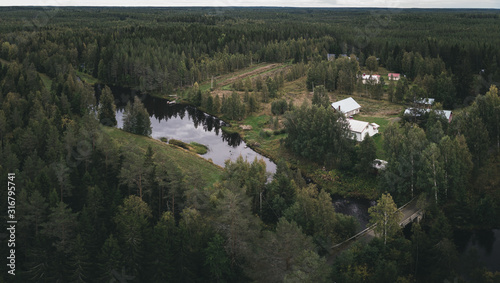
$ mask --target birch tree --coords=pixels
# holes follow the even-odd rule
[[[387,239],[393,237],[400,231],[400,227],[399,223],[403,217],[402,213],[398,211],[397,207],[389,193],[386,193],[381,196],[377,202],[377,205],[369,208],[370,220],[370,225],[376,225],[374,229],[375,233],[380,236],[384,237],[384,245],[387,243]]]

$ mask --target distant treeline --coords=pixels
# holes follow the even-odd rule
[[[121,8],[117,9],[101,8],[17,8],[5,8],[0,11],[1,19],[0,26],[3,31],[0,38],[1,49],[0,57],[5,60],[22,62],[27,59],[39,71],[54,77],[59,69],[66,69],[69,64],[75,69],[92,75],[104,83],[134,87],[143,91],[169,91],[242,68],[256,62],[307,62],[325,59],[327,54],[355,54],[361,61],[373,54],[379,59],[379,64],[395,72],[404,72],[414,79],[417,74],[408,67],[408,62],[418,64],[418,58],[441,60],[457,87],[457,96],[462,100],[471,95],[485,92],[491,83],[500,81],[500,38],[491,35],[500,34],[499,12],[494,10],[475,10],[471,12],[460,10],[343,9],[197,8],[162,9],[158,8]],[[481,75],[481,91],[473,89],[473,74]],[[415,59],[409,58],[404,54],[419,54]]]

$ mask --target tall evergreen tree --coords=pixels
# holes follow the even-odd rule
[[[101,124],[108,126],[116,126],[117,123],[116,118],[116,106],[114,102],[114,97],[109,87],[105,86],[102,92],[99,103],[98,118]]]
[[[125,110],[124,114],[123,129],[126,131],[139,135],[150,136],[152,132],[151,124],[149,114],[140,99],[136,96],[134,100],[133,104],[128,103]]]

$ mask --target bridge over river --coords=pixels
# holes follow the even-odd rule
[[[404,205],[397,209],[402,212],[403,216],[399,224],[403,227],[415,221],[419,221],[423,218],[424,210],[417,205],[418,197],[416,197]],[[376,224],[370,226],[348,239],[342,242],[337,244],[332,247],[333,253],[335,254],[344,249],[348,247],[351,242],[360,241],[367,242],[375,237],[374,228]]]

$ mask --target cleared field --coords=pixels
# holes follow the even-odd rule
[[[244,68],[234,72],[214,77],[214,81],[217,83],[215,89],[220,88],[226,85],[232,84],[236,80],[245,78],[253,74],[257,74],[273,68],[276,64],[263,63],[259,63],[250,67]],[[205,91],[209,90],[211,86],[211,79],[200,84],[200,90]]]

